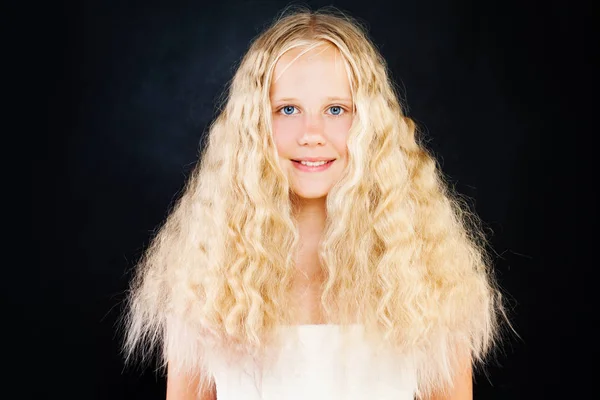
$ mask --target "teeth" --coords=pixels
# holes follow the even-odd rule
[[[301,164],[308,166],[314,167],[323,165],[327,163],[329,161],[321,161],[315,162],[305,161],[301,161]]]

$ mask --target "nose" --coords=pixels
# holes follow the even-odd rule
[[[298,141],[299,145],[307,145],[311,146],[320,145],[324,145],[326,141],[325,140],[323,121],[321,117],[317,115],[310,115],[306,117],[306,121],[305,128],[303,133],[300,137]]]

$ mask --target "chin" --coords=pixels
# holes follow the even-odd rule
[[[327,195],[326,192],[325,194],[315,195],[299,195],[300,198],[304,200],[312,200],[325,199]]]
[[[294,193],[300,198],[306,200],[310,200],[321,199],[326,197],[328,193],[328,191],[312,191],[294,190]]]

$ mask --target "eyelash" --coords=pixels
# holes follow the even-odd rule
[[[343,111],[339,114],[329,114],[330,116],[335,117],[340,117],[346,113],[347,111],[343,106],[337,105],[333,105],[329,107],[328,108],[328,109],[335,108],[333,107],[339,108]],[[287,105],[280,107],[276,112],[282,115],[289,116],[294,115],[292,114],[288,114],[282,113],[282,110],[287,107],[294,107],[297,111],[297,107],[293,105]]]

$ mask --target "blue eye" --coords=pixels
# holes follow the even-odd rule
[[[329,108],[332,114],[333,115],[337,116],[342,114],[343,113],[343,109],[339,106],[333,106]]]
[[[285,115],[292,115],[294,113],[295,109],[295,107],[293,106],[288,106],[290,105],[282,107],[281,112],[282,110]]]

